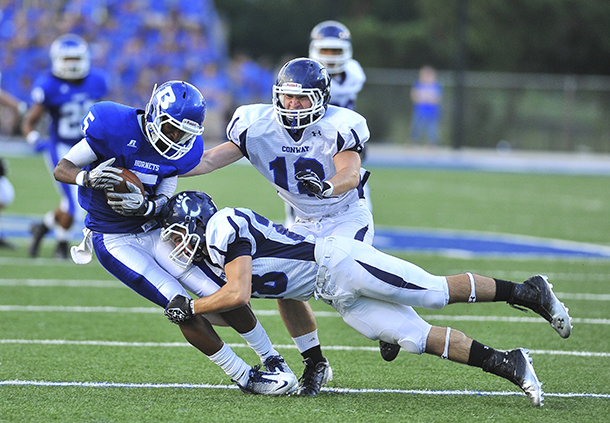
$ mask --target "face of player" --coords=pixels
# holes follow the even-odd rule
[[[171,122],[167,122],[162,125],[161,131],[172,141],[176,143],[181,143],[184,138],[188,138],[186,133],[175,126]]]
[[[284,108],[288,110],[298,110],[310,108],[312,107],[312,103],[308,96],[304,95],[298,95],[284,94]]]

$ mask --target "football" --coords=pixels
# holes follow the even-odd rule
[[[145,190],[143,185],[140,179],[131,171],[125,168],[117,167],[118,169],[122,169],[122,173],[120,175],[122,179],[121,183],[113,188],[105,190],[107,194],[109,192],[124,193],[128,193],[130,192],[128,188],[126,183],[127,181],[131,182],[137,186],[140,190],[143,196],[145,194]]]

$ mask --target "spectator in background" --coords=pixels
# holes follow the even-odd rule
[[[413,105],[413,111],[411,137],[414,142],[419,143],[425,138],[432,146],[438,146],[439,142],[439,125],[441,112],[442,94],[442,86],[438,83],[436,72],[434,68],[430,66],[423,66],[419,72],[419,78],[411,90],[411,98]]]
[[[22,124],[22,132],[29,144],[35,147],[37,151],[44,150],[48,168],[53,169],[70,148],[84,137],[79,124],[91,106],[105,97],[107,93],[107,85],[106,76],[99,70],[90,68],[91,61],[88,44],[80,37],[74,34],[67,34],[59,37],[52,43],[50,51],[52,69],[37,80],[32,91],[33,104],[26,114]],[[68,258],[68,242],[72,234],[71,229],[75,221],[83,221],[84,212],[77,201],[77,187],[65,184],[56,184],[61,198],[58,208],[46,213],[42,221],[32,226],[32,237],[29,253],[31,257],[37,257],[42,239],[53,228],[57,242],[54,256],[64,259]],[[51,118],[48,141],[43,142],[36,126],[47,111]]]

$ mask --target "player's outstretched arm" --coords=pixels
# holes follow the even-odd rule
[[[243,157],[241,150],[236,145],[231,142],[226,142],[208,150],[204,151],[199,164],[189,172],[179,176],[186,177],[206,174],[235,162]]]

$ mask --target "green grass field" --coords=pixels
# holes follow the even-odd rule
[[[382,361],[376,345],[345,325],[331,307],[312,300],[323,348],[333,367],[335,378],[321,395],[311,398],[249,396],[234,389],[226,374],[184,341],[178,329],[150,304],[107,274],[96,261],[84,266],[52,259],[53,241],[46,241],[40,259],[28,259],[24,238],[16,251],[0,250],[0,422],[339,422],[396,422],[400,421],[451,422],[499,421],[514,422],[606,422],[610,413],[610,318],[608,313],[610,260],[461,258],[430,254],[401,255],[437,275],[467,271],[519,281],[537,273],[547,274],[575,320],[572,337],[563,341],[544,320],[502,304],[451,305],[440,311],[417,310],[432,323],[457,328],[483,343],[500,349],[529,348],[546,395],[544,408],[535,409],[513,384],[479,370],[425,355],[416,356],[403,351],[392,364]],[[376,225],[450,229],[517,234],[606,245],[610,245],[610,185],[605,177],[507,174],[422,170],[374,169],[370,180]],[[179,189],[203,189],[211,194],[219,206],[245,206],[281,222],[284,208],[270,186],[249,166],[235,165],[207,176],[180,180]],[[56,206],[57,198],[40,157],[10,159],[11,179],[18,195],[14,204],[4,213],[37,216]],[[274,301],[254,300],[253,306],[271,338],[297,375],[303,371],[300,357],[281,321]],[[230,328],[218,328],[220,335],[248,362],[256,365],[257,357]]]

